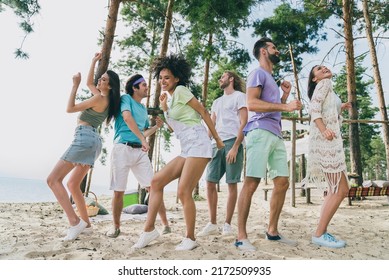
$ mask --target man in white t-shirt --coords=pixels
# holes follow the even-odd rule
[[[237,183],[241,181],[241,175],[243,167],[243,147],[242,143],[244,138],[243,129],[247,123],[248,115],[246,104],[246,96],[243,92],[245,87],[242,79],[235,73],[231,71],[225,71],[219,80],[219,86],[225,93],[213,102],[211,110],[211,117],[218,133],[225,145],[223,149],[218,150],[214,143],[213,150],[213,156],[212,160],[208,165],[206,177],[207,185],[207,196],[210,221],[197,236],[205,236],[218,233],[217,218],[217,208],[218,196],[216,186],[225,173],[227,182],[228,186],[228,198],[227,202],[225,222],[223,226],[222,235],[228,235],[233,234],[231,226],[231,222],[237,199]]]

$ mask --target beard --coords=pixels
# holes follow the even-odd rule
[[[219,88],[223,90],[227,87],[229,86],[229,81],[224,81],[223,83],[219,85]]]
[[[278,64],[280,61],[280,57],[274,54],[270,54],[268,55],[269,59],[273,64],[274,65]]]

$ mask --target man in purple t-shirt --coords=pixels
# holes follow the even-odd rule
[[[281,112],[290,112],[301,109],[302,105],[300,101],[296,100],[286,103],[291,89],[291,82],[284,81],[280,84],[283,94],[281,98],[279,88],[272,75],[273,66],[280,61],[279,52],[273,42],[268,38],[262,38],[254,44],[253,54],[259,62],[259,67],[249,74],[247,82],[247,106],[249,111],[253,111],[256,113],[250,119],[244,129],[246,137],[246,175],[243,186],[238,199],[238,236],[235,246],[241,250],[252,251],[257,250],[250,242],[247,235],[246,226],[252,197],[258,186],[261,178],[265,178],[267,169],[270,177],[273,181],[274,187],[271,198],[269,224],[266,233],[266,239],[292,245],[296,245],[297,243],[282,236],[278,230],[278,221],[281,213],[289,183],[289,173],[287,159],[287,155],[281,132]]]

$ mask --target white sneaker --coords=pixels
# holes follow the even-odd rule
[[[197,247],[199,246],[197,242],[192,240],[189,238],[184,238],[180,244],[174,249],[179,251],[188,250],[192,250]]]
[[[288,239],[280,234],[276,235],[277,236],[272,236],[265,232],[266,240],[279,242],[282,243],[292,246],[297,246],[297,241],[292,240]]]
[[[150,242],[156,239],[160,236],[159,232],[155,229],[153,231],[149,232],[142,232],[139,238],[138,242],[133,245],[132,248],[136,248],[138,249],[146,247]]]
[[[312,243],[318,245],[327,247],[332,248],[341,248],[345,247],[346,243],[345,241],[336,239],[334,236],[328,233],[325,233],[319,237],[312,236]]]
[[[222,235],[232,235],[233,233],[231,225],[227,223],[225,223],[223,227]]]
[[[85,234],[88,235],[93,233],[93,228],[91,225],[90,227],[86,227],[81,233],[81,234]]]
[[[88,235],[93,233],[93,227],[91,226],[89,227],[87,227],[79,234],[84,235],[82,234]],[[64,229],[62,232],[62,235],[66,236],[68,232],[68,229]]]
[[[84,221],[81,218],[80,221],[76,226],[72,226],[68,228],[67,233],[67,234],[63,239],[63,241],[71,241],[75,240],[82,231],[86,228],[88,224]]]
[[[237,241],[233,244],[240,250],[245,251],[256,251],[256,247],[252,245],[250,241],[248,239],[244,239],[242,240],[235,240]]]
[[[217,234],[219,233],[217,224],[212,224],[210,221],[202,230],[201,232],[196,235],[199,236],[206,236],[210,235]]]

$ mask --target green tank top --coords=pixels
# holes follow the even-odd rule
[[[85,110],[84,111],[80,113],[79,118],[81,120],[88,123],[93,127],[96,128],[103,123],[103,121],[107,118],[108,114],[109,106],[107,106],[106,110],[102,112],[97,112],[90,108]]]

